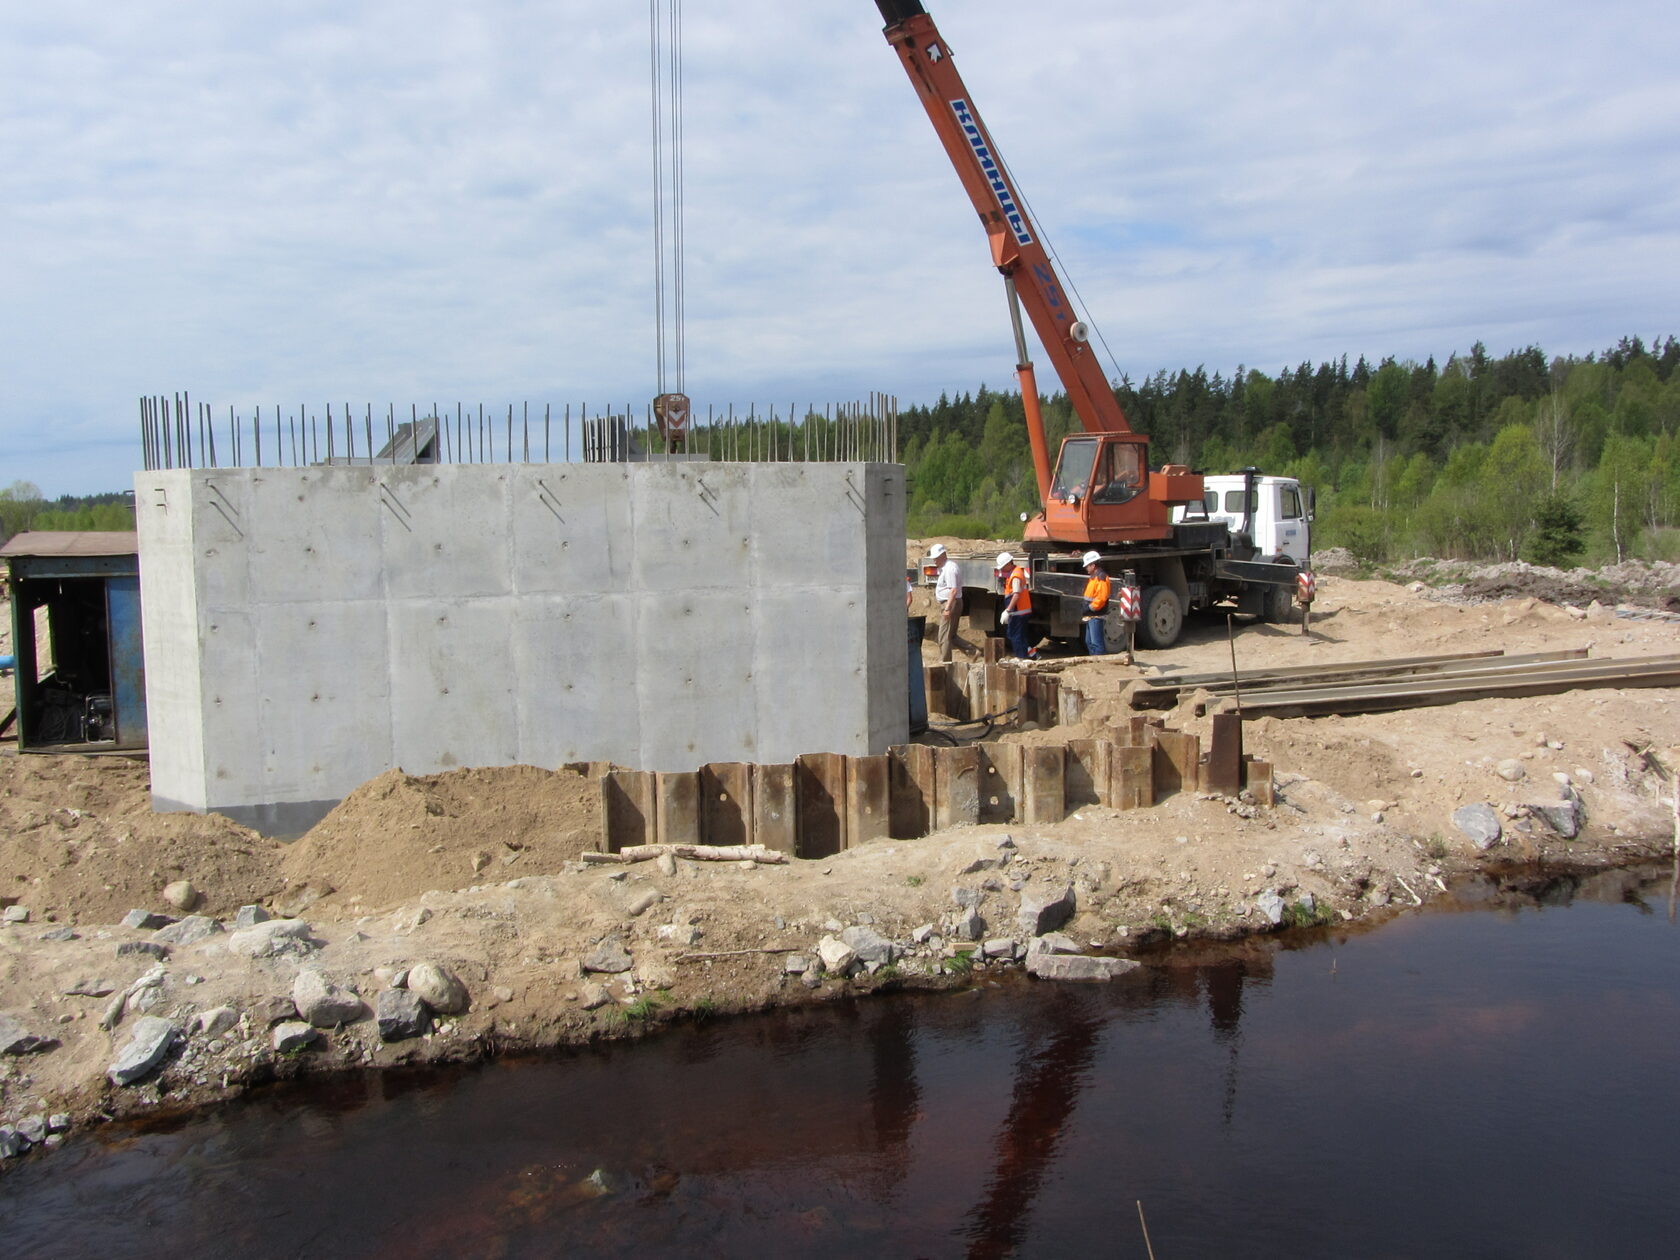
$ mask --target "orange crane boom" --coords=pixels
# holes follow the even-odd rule
[[[1146,438],[1131,428],[1089,340],[1089,329],[1077,316],[1001,156],[935,24],[918,0],[875,0],[886,24],[884,36],[896,51],[939,138],[987,232],[993,262],[1005,279],[1017,346],[1017,369],[1044,518],[1037,523],[1037,541],[1071,545],[1165,539],[1171,535],[1171,505],[1201,499],[1201,478],[1177,468],[1150,476]],[[1099,439],[1067,439],[1053,476],[1035,379],[1019,317],[1023,305],[1084,429]],[[1109,488],[1105,498],[1098,495],[1098,485]]]

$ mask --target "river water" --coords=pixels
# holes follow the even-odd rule
[[[1255,943],[1215,958],[1167,954],[1143,977],[1098,987],[1012,982],[953,995],[907,996],[691,1026],[644,1042],[474,1069],[359,1076],[324,1087],[276,1089],[205,1118],[146,1128],[111,1127],[0,1177],[0,1236],[6,1256],[354,1255],[371,1257],[730,1256],[1154,1256],[1562,1257],[1672,1254],[1680,1124],[1680,945],[1667,880],[1617,873],[1508,891],[1483,882],[1462,891],[1459,912],[1416,914],[1374,931]]]

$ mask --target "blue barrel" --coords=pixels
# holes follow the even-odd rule
[[[926,616],[909,616],[908,621],[909,715],[909,730],[912,735],[924,732],[928,729],[928,714],[921,649],[926,620]]]

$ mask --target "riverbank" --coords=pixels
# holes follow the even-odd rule
[[[1603,690],[1358,717],[1250,722],[1248,749],[1277,767],[1274,807],[1181,792],[1144,811],[1083,807],[1057,825],[960,827],[919,840],[876,842],[818,862],[730,864],[676,859],[613,868],[583,863],[599,829],[596,787],[584,774],[522,766],[415,778],[394,770],[358,790],[302,841],[281,846],[222,819],[150,813],[141,761],[0,756],[0,876],[9,919],[0,930],[0,1011],[29,1053],[0,1054],[0,1126],[55,1140],[53,1116],[77,1128],[100,1118],[214,1103],[275,1077],[480,1057],[641,1034],[671,1020],[836,1000],[884,987],[963,985],[992,968],[1016,969],[1048,929],[1051,948],[1126,958],[1168,939],[1233,940],[1300,922],[1376,922],[1442,897],[1455,878],[1497,865],[1606,869],[1672,854],[1671,749],[1680,742],[1680,713],[1671,690]],[[1521,599],[1451,604],[1426,587],[1325,577],[1311,627],[1244,627],[1235,643],[1242,669],[1496,647],[1513,652],[1584,646],[1601,656],[1672,651],[1675,623]],[[1094,735],[1127,710],[1125,692],[1142,678],[1229,666],[1224,621],[1193,627],[1182,644],[1135,669],[1119,658],[1047,660],[1089,698],[1081,727],[1006,731],[1000,739],[1033,742]],[[158,1063],[120,1086],[108,1075],[148,1019],[167,1025]],[[1464,830],[1454,813],[1485,803],[1499,836]],[[1549,811],[1578,800],[1579,835],[1567,839]],[[1167,721],[1207,735],[1192,695]],[[171,926],[122,926],[133,909],[179,920]],[[427,963],[460,981],[464,996],[431,976]],[[241,928],[243,915],[294,925]]]

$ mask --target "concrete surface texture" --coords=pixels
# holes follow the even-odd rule
[[[154,805],[161,809],[215,810],[274,834],[301,832],[359,784],[394,766],[418,775],[459,767],[603,760],[640,770],[687,770],[719,761],[786,762],[805,752],[877,753],[907,737],[907,677],[903,603],[904,472],[890,463],[611,465],[542,464],[162,471],[136,475]]]

